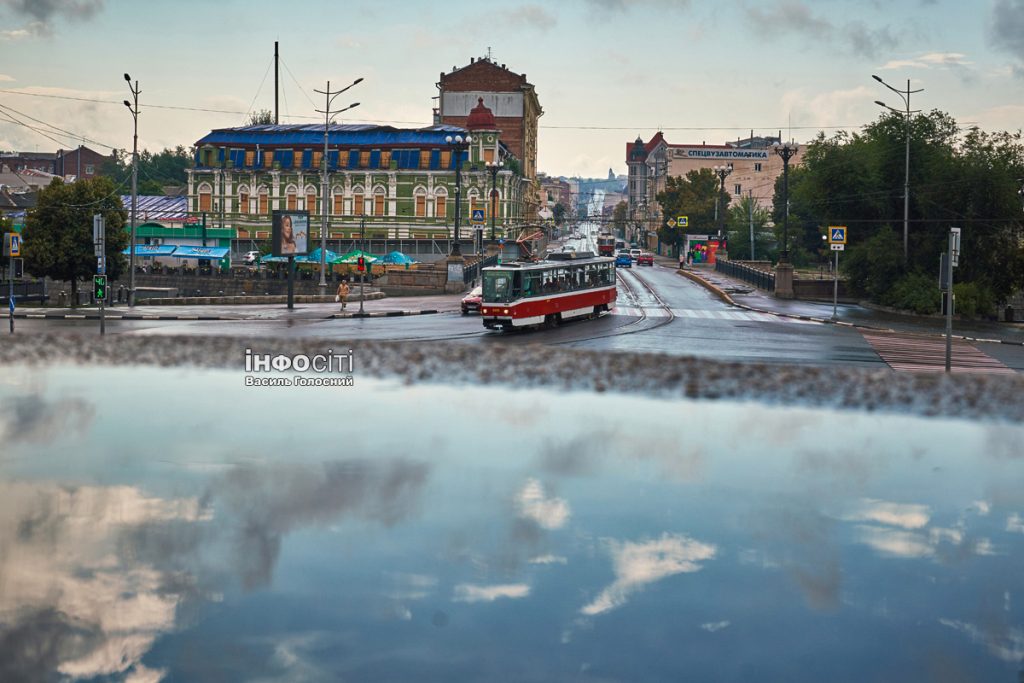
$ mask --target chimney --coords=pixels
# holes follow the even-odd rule
[[[475,63],[475,58],[473,57],[471,57],[471,64]]]

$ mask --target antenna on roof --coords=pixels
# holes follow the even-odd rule
[[[492,61],[492,50],[490,46],[488,46],[487,51],[487,59],[488,61]]]

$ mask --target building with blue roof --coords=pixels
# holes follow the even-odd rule
[[[327,151],[324,155],[324,124],[254,125],[213,130],[195,143],[195,166],[188,171],[188,215],[207,216],[209,222],[233,231],[236,240],[269,239],[273,210],[304,210],[310,213],[311,238],[318,239],[324,205],[323,174],[325,167],[328,179],[326,197],[329,239],[357,238],[363,221],[366,237],[394,239],[448,239],[453,232],[455,207],[455,157],[446,137],[471,134],[473,140],[462,159],[461,237],[470,237],[472,211],[485,211],[488,237],[493,213],[498,237],[524,221],[524,191],[529,185],[522,175],[520,163],[505,144],[490,112],[481,102],[477,117],[462,127],[443,125],[406,129],[382,125],[331,124],[327,130]],[[487,163],[503,163],[496,175],[488,172]],[[495,197],[490,203],[493,176]]]

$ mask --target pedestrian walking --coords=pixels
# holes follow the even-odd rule
[[[342,311],[346,310],[347,301],[350,291],[347,281],[343,280],[339,285],[336,294],[336,302],[340,302]]]

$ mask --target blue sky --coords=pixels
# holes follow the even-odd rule
[[[625,143],[639,135],[647,139],[660,127],[672,143],[719,143],[750,133],[778,132],[803,142],[822,128],[860,127],[878,116],[877,99],[902,108],[899,98],[870,78],[875,73],[898,87],[925,88],[912,101],[913,108],[946,110],[962,123],[990,130],[1018,130],[1024,121],[1024,0],[734,0],[562,0],[558,2],[374,0],[263,2],[179,0],[0,0],[0,107],[0,149],[50,150],[77,142],[51,130],[54,141],[7,119],[7,115],[41,128],[29,116],[91,141],[124,148],[131,147],[131,116],[119,102],[129,94],[122,75],[126,70],[141,83],[140,145],[152,149],[195,142],[212,128],[242,124],[248,109],[273,107],[272,43],[278,39],[283,60],[281,109],[285,122],[308,122],[321,102],[311,90],[366,78],[338,101],[361,101],[349,120],[388,122],[401,126],[429,125],[439,73],[492,51],[494,60],[526,75],[535,86],[545,113],[540,122],[539,169],[552,174],[595,175],[625,171]],[[144,107],[148,104],[236,112],[226,113]],[[102,100],[87,102],[17,93]]]

